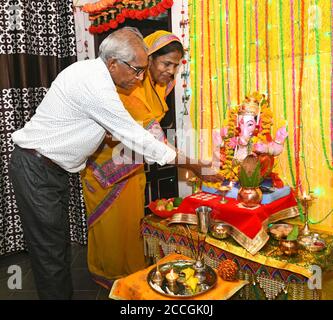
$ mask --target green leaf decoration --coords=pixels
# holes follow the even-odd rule
[[[241,165],[239,177],[239,181],[241,186],[247,188],[259,187],[261,182],[262,182],[263,178],[260,173],[261,168],[260,161],[258,161],[254,170],[252,174],[250,175],[248,175],[244,167]]]
[[[294,225],[292,231],[288,234],[287,239],[288,240],[297,240],[299,231],[298,230],[298,226],[296,225]]]

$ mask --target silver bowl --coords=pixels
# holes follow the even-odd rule
[[[287,237],[292,230],[293,229],[293,225],[286,223],[277,223],[279,224],[274,224],[269,228],[269,232],[274,239],[279,240],[287,238]]]
[[[222,221],[212,221],[210,225],[210,232],[213,237],[219,239],[224,239],[228,237],[230,233],[231,229],[230,225],[229,225]]]
[[[304,236],[299,238],[297,242],[307,250],[311,252],[318,252],[323,250],[326,249],[326,244],[324,240],[320,238],[318,234],[315,233],[308,236]]]

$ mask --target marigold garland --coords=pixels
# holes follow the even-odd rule
[[[151,16],[156,17],[173,6],[173,0],[146,0],[142,1],[124,0],[102,0],[95,3],[88,3],[83,6],[83,11],[89,13],[89,20],[93,22],[88,31],[93,34],[105,32],[111,29],[117,28],[119,24],[123,23],[127,18],[130,19],[144,20]]]

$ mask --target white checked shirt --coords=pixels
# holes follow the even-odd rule
[[[147,162],[156,162],[163,165],[174,160],[176,153],[165,144],[157,140],[131,117],[124,107],[119,97],[107,67],[101,59],[97,58],[93,60],[85,60],[74,63],[61,72],[54,81],[32,118],[22,129],[18,130],[12,134],[13,142],[23,148],[34,149],[50,159],[69,172],[78,172],[85,168],[87,158],[94,153],[103,140],[107,130],[112,134],[113,138],[119,140],[127,147],[144,156]]]

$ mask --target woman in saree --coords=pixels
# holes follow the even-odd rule
[[[144,206],[145,198],[144,193],[146,181],[143,164],[115,164],[119,151],[111,141],[106,141],[91,158],[86,169],[81,176],[85,201],[88,214],[88,267],[94,281],[109,289],[113,280],[137,271],[147,266],[144,255],[144,249],[143,240],[140,234],[140,222],[144,215]],[[157,138],[165,141],[165,137],[159,124],[168,109],[165,99],[175,85],[174,77],[185,51],[178,37],[167,31],[157,31],[143,39],[148,47],[149,65],[141,85],[129,92],[118,89],[118,92],[125,107],[135,120],[139,122]]]

